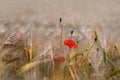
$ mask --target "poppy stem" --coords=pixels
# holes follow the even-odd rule
[[[62,24],[60,24],[61,28],[61,43],[60,43],[62,47],[63,37],[63,28]]]
[[[71,38],[72,40],[73,36],[74,31],[72,29],[71,34]]]
[[[71,48],[69,48],[69,50],[67,56],[66,62],[69,64],[70,62],[70,58]]]
[[[63,51],[62,50],[63,43],[62,45],[63,41],[63,27],[61,21],[62,23],[62,18],[60,18],[60,22],[61,32],[61,38],[60,43],[61,47],[60,48],[61,50],[59,51]]]

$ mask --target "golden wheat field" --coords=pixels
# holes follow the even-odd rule
[[[45,25],[39,23],[41,22],[34,21],[27,23],[21,20],[10,21],[2,20],[0,22],[0,76],[0,80],[120,80],[120,48],[119,39],[120,29],[119,25],[99,25],[101,24],[89,25],[85,26],[68,24],[64,24],[64,19],[60,18],[59,18],[57,23],[52,23]]]
[[[0,0],[0,80],[120,80],[120,22],[120,0]]]

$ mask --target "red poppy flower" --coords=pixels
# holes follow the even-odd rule
[[[92,79],[91,77],[91,80],[95,80],[97,79],[93,77]]]
[[[79,46],[74,42],[76,41],[70,40],[65,40],[64,43],[64,45],[68,46],[70,48],[77,48]]]
[[[64,56],[62,56],[58,54],[54,57],[54,62],[59,62],[57,63],[64,62],[65,60]]]

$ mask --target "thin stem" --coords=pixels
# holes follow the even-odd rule
[[[88,56],[90,52],[90,51],[94,45],[96,41],[95,40],[89,48],[87,52],[86,51],[86,55],[84,59],[83,58],[80,65],[83,65],[84,61]]]
[[[60,39],[61,50],[62,52],[62,48],[63,44],[62,45],[63,41],[63,27],[61,23],[60,22],[61,32],[61,41]]]
[[[69,64],[68,68],[70,73],[73,80],[76,80],[75,76]]]

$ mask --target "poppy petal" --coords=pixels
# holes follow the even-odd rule
[[[58,54],[54,57],[54,62],[64,62],[65,60],[64,56],[62,56]]]
[[[70,40],[65,40],[64,43],[64,45],[68,46],[70,48],[77,48],[79,46],[74,42],[76,41]]]
[[[92,79],[91,77],[91,80],[95,80],[97,79],[93,77]]]

